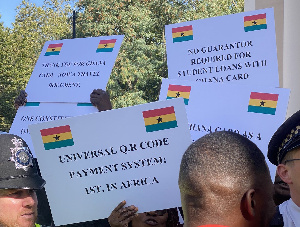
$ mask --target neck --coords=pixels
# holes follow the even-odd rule
[[[195,209],[194,211],[186,212],[184,214],[184,227],[198,227],[204,225],[210,225],[212,224],[225,226],[236,227],[241,227],[239,226],[247,227],[248,225],[242,217],[238,215],[229,215],[229,214],[225,217],[221,215],[217,214],[211,214],[207,212],[197,212]],[[233,213],[235,213],[234,210]]]
[[[291,197],[294,203],[299,207],[300,207],[300,194],[296,192],[291,188],[290,187],[290,191]]]

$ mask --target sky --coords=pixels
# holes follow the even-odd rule
[[[0,11],[1,17],[0,22],[4,22],[4,26],[7,27],[11,27],[13,22],[14,22],[16,14],[16,7],[21,4],[22,0],[0,0]],[[43,2],[43,0],[30,0],[30,2],[34,3],[39,6],[41,6]]]

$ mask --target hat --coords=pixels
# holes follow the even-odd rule
[[[287,153],[292,150],[300,146],[300,110],[299,110],[286,120],[277,130],[272,137],[269,143],[268,148],[268,153],[267,155],[269,160],[272,164],[276,165],[280,164]]]
[[[40,189],[44,187],[45,181],[39,176],[37,168],[37,163],[33,161],[33,157],[31,152],[28,146],[24,140],[18,136],[11,134],[1,134],[0,137],[0,189]]]

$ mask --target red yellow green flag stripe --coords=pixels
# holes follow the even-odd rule
[[[63,43],[60,43],[56,44],[49,44],[49,45],[46,51],[45,56],[58,55],[60,54],[61,49],[63,45]]]
[[[72,146],[74,145],[74,142],[72,137],[71,130],[69,125],[64,125],[66,126],[61,126],[57,127],[44,129],[40,130],[42,138],[44,145],[45,150],[47,150],[59,148],[63,147]]]
[[[168,129],[178,127],[177,124],[174,107],[172,105],[171,107],[167,107],[153,110],[143,111],[143,115],[146,129],[147,132],[151,132]]]
[[[177,85],[175,85],[169,84],[167,95],[167,99],[171,99],[181,97],[185,98],[184,99],[185,106],[186,105],[188,105],[189,99],[191,88],[191,86]]]
[[[260,113],[267,114],[275,115],[277,104],[278,99],[279,95],[278,94],[262,93],[255,92],[251,92],[250,97],[248,108],[248,112]]]
[[[188,41],[193,40],[193,30],[192,25],[188,25],[190,26],[176,27],[178,28],[172,28],[172,33],[173,43],[178,42]]]
[[[100,52],[112,52],[116,42],[116,39],[111,39],[109,40],[100,40],[99,45],[98,43],[98,47],[96,51],[97,53]]]
[[[244,19],[244,31],[247,32],[256,30],[267,29],[266,14],[266,13],[262,14],[261,14],[249,16],[245,16]]]

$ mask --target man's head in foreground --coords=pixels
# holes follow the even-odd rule
[[[181,195],[181,200],[184,213],[185,223],[185,227],[195,227],[203,225],[212,224],[226,225],[232,227],[244,227],[251,226],[255,227],[268,226],[275,210],[275,206],[273,200],[273,186],[268,168],[264,156],[258,147],[252,142],[243,136],[230,132],[216,132],[204,136],[193,143],[186,151],[183,156],[181,163],[179,177],[179,184]]]
[[[25,141],[16,135],[8,134],[1,134],[0,137],[0,227],[34,227],[37,216],[37,204],[38,204],[35,190],[43,188],[45,181],[38,175],[36,163],[34,161],[31,153]]]
[[[300,208],[300,110],[286,120],[277,130],[274,134],[269,143],[268,150],[268,157],[271,163],[277,166],[277,173],[283,181],[289,185],[291,198],[296,205]]]

